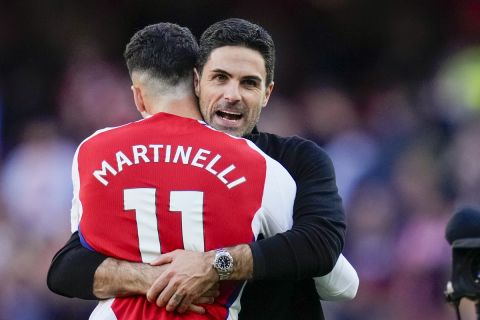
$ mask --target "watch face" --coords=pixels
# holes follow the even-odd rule
[[[226,255],[220,255],[219,257],[218,255],[216,262],[216,266],[219,270],[224,271],[230,271],[230,270],[232,267],[232,262],[230,257]]]

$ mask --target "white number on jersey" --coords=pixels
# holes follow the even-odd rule
[[[156,259],[161,251],[161,242],[157,227],[156,196],[156,190],[153,188],[124,189],[124,210],[135,210],[135,214],[139,241],[139,249],[141,254],[142,262],[148,263]],[[203,192],[195,191],[170,191],[170,211],[180,211],[182,224],[182,239],[186,250],[204,251],[203,207]]]

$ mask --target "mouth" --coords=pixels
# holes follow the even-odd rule
[[[239,121],[243,117],[242,113],[229,111],[221,111],[219,110],[215,112],[216,115],[222,119],[229,121]]]

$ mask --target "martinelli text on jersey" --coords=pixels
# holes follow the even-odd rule
[[[101,162],[101,169],[93,171],[93,176],[101,183],[107,187],[110,177],[116,175],[125,169],[125,166],[129,166],[136,165],[140,163],[180,163],[204,169],[219,179],[229,189],[233,188],[245,182],[246,178],[244,176],[231,178],[235,176],[234,172],[236,168],[234,164],[224,165],[221,160],[222,156],[217,153],[214,157],[211,151],[200,148],[196,150],[192,147],[177,146],[158,144],[151,144],[147,146],[143,145],[132,145],[130,159],[124,152],[120,151],[115,153],[116,163],[115,167],[105,160]]]

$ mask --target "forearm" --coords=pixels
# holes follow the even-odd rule
[[[241,244],[234,247],[226,248],[232,256],[234,260],[234,268],[231,276],[231,280],[250,280],[253,276],[253,259],[252,252],[249,245],[245,244]]]
[[[149,287],[160,274],[164,267],[160,266],[155,267],[145,264],[116,260],[94,252],[87,249],[82,246],[77,232],[75,232],[65,246],[57,253],[52,261],[47,278],[48,287],[54,292],[64,296],[92,300],[103,299],[118,296],[127,296],[141,294],[145,294]]]
[[[93,289],[93,293],[97,298],[102,299],[117,297],[137,295],[145,295],[151,285],[164,269],[163,265],[154,267],[147,264],[124,261],[111,258],[106,258],[97,269],[94,276]]]

